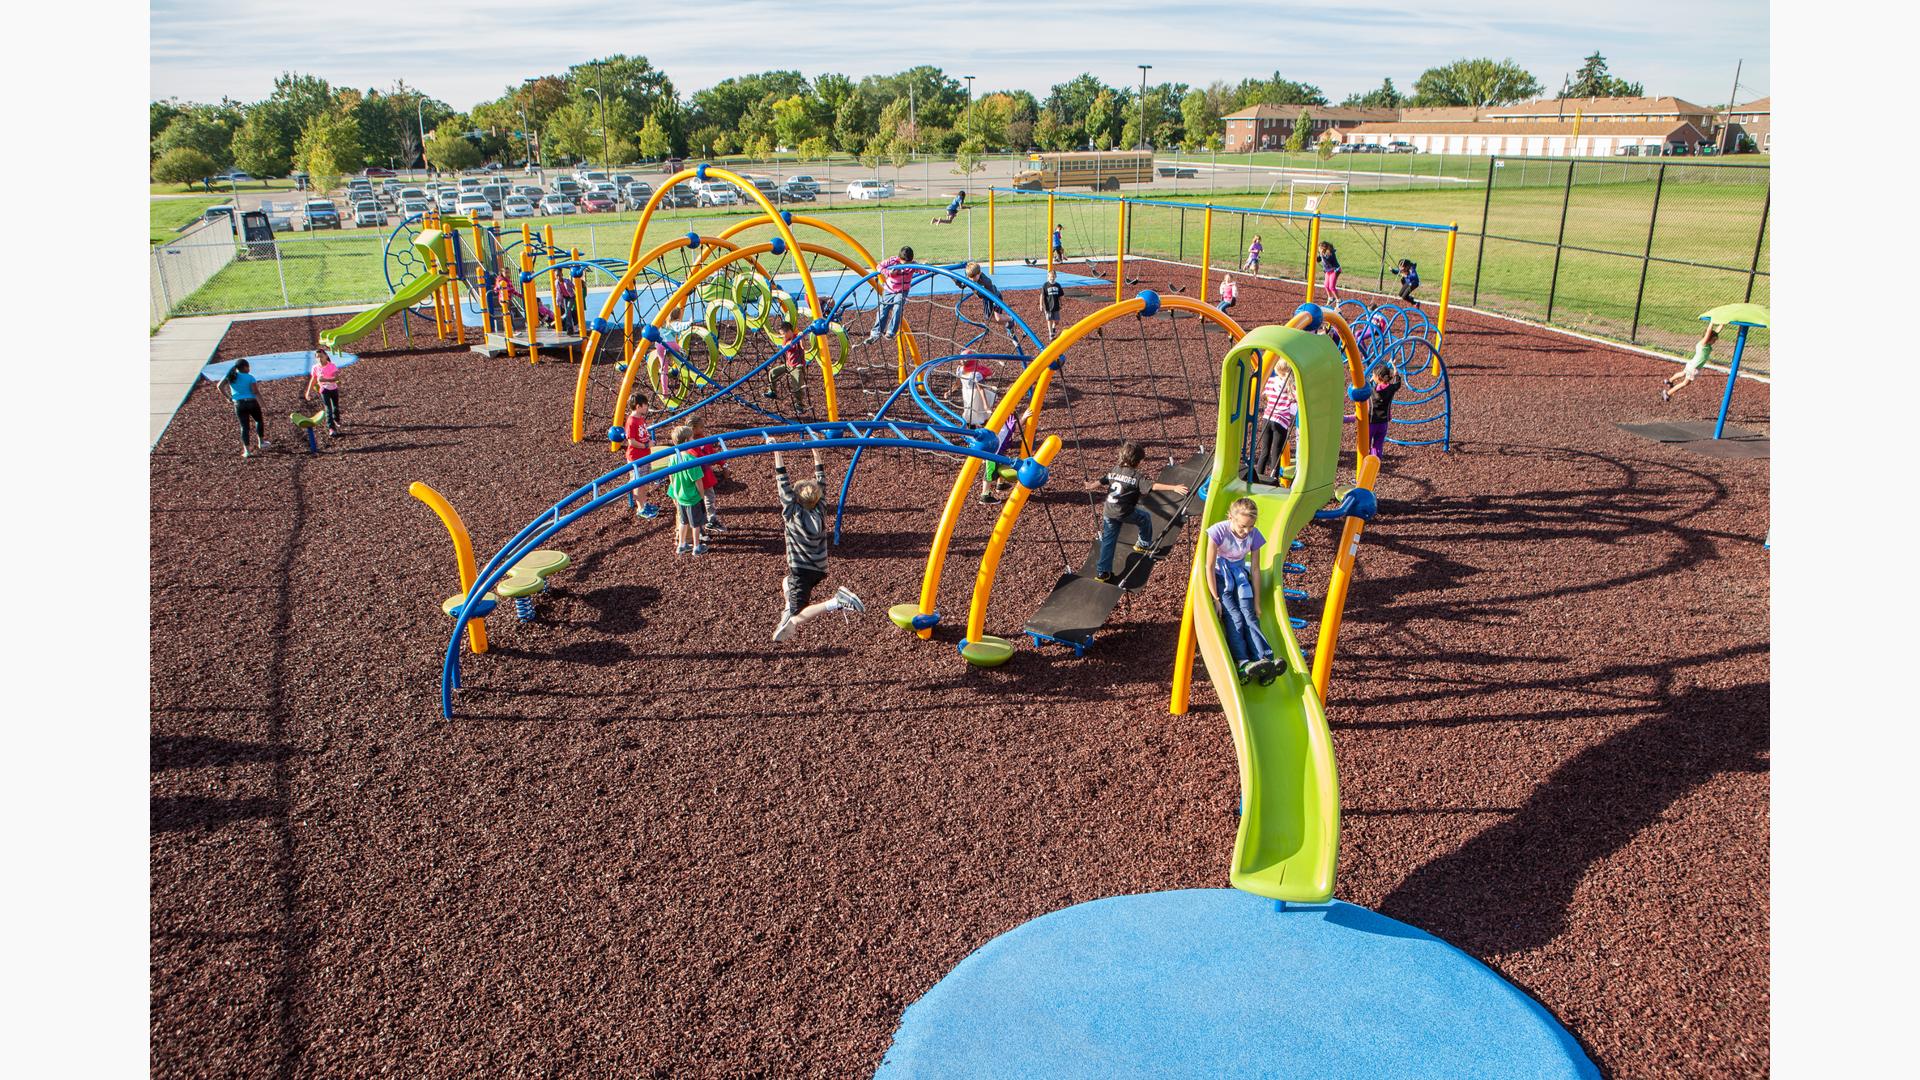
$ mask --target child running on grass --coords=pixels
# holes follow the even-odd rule
[[[1224,276],[1220,289],[1220,302],[1216,305],[1219,311],[1224,313],[1231,309],[1237,302],[1239,287],[1230,274]]]
[[[1391,421],[1392,399],[1402,385],[1401,377],[1391,364],[1383,362],[1374,369],[1368,413],[1371,453],[1376,457],[1382,456]]]
[[[1058,282],[1058,271],[1049,271],[1047,279],[1041,290],[1042,306],[1049,342],[1056,336],[1059,328],[1061,306],[1065,290]]]
[[[1711,323],[1698,343],[1691,358],[1682,369],[1665,379],[1661,391],[1662,402],[1668,402],[1674,394],[1690,385],[1709,360],[1712,348],[1723,326]]]
[[[1137,504],[1146,491],[1172,491],[1184,496],[1189,490],[1186,486],[1156,482],[1149,483],[1138,467],[1144,456],[1144,448],[1139,442],[1129,441],[1122,445],[1116,467],[1100,480],[1089,482],[1089,489],[1107,488],[1107,497],[1103,504],[1096,577],[1101,583],[1112,583],[1114,579],[1112,565],[1120,527],[1131,521],[1139,533],[1132,550],[1141,553],[1151,553],[1154,549],[1152,516]]]
[[[1323,281],[1326,301],[1330,304],[1338,304],[1341,299],[1337,288],[1341,272],[1341,268],[1334,245],[1326,241],[1321,241],[1318,246],[1318,262],[1323,275]]]
[[[701,471],[700,487],[705,518],[704,529],[710,533],[723,533],[727,530],[718,513],[714,495],[718,485],[718,474],[725,471],[725,465],[704,465]],[[690,423],[696,443],[707,436],[704,418],[696,416]],[[694,447],[690,452],[696,457],[707,457],[719,452],[718,442]]]
[[[966,195],[965,190],[960,190],[947,206],[945,216],[931,219],[931,224],[951,224],[964,206]]]
[[[650,400],[644,389],[635,389],[629,398],[623,438],[626,462],[639,461],[653,452],[652,439],[648,427],[650,412]],[[641,503],[633,490],[628,492],[629,507],[635,507],[636,516],[643,519],[651,519],[659,515],[658,507],[650,501]]]
[[[1399,298],[1405,304],[1417,308],[1418,304],[1413,295],[1421,283],[1416,264],[1410,260],[1401,259],[1395,268],[1395,273],[1400,282]]]
[[[705,516],[701,486],[702,470],[696,466],[675,473],[668,479],[668,493],[676,507],[676,554],[704,555],[707,551],[702,532]],[[677,447],[684,447],[694,439],[692,426],[682,423],[672,430],[670,442]],[[668,460],[670,467],[698,461],[695,455],[683,449]]]
[[[319,391],[327,418],[329,435],[337,437],[339,433],[338,367],[324,346],[316,348],[316,360],[310,374],[309,382],[303,392],[303,401],[310,401],[315,390]]]
[[[240,425],[243,459],[251,456],[248,443],[248,423],[250,418],[254,426],[258,450],[265,450],[271,446],[264,436],[264,420],[256,388],[256,380],[250,373],[250,363],[241,358],[221,381],[221,387],[232,402]]]
[[[1255,554],[1267,541],[1256,525],[1257,506],[1250,497],[1236,499],[1229,509],[1228,517],[1207,530],[1209,590],[1222,618],[1228,644],[1242,684],[1254,678],[1266,686],[1287,669],[1284,659],[1277,658],[1260,627],[1260,571]]]
[[[1243,271],[1257,276],[1262,255],[1264,250],[1261,237],[1257,234],[1250,243],[1247,256],[1242,267]]]
[[[773,451],[775,480],[782,506],[787,570],[783,585],[786,607],[771,640],[784,643],[804,623],[831,610],[865,611],[864,604],[851,590],[840,586],[830,600],[809,604],[814,589],[826,578],[828,527],[824,505],[825,475],[818,449],[813,449],[814,476],[790,484],[780,451]]]

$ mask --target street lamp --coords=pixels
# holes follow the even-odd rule
[[[603,168],[610,169],[609,132],[606,119],[606,105],[604,96],[601,91],[593,87],[584,87],[585,92],[594,94],[600,103],[601,123],[603,138]]]
[[[423,165],[426,164],[425,154],[426,148],[426,134],[424,128],[423,108],[424,102],[424,94],[416,94],[417,120],[419,128],[421,153]]]
[[[1154,65],[1146,64],[1137,65],[1141,71],[1140,120],[1139,144],[1135,149],[1144,149],[1147,144],[1147,134],[1145,122],[1145,109],[1147,78],[1147,73]]]

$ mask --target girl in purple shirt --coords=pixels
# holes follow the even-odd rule
[[[1254,554],[1267,542],[1255,525],[1258,507],[1250,498],[1239,498],[1231,505],[1227,519],[1207,529],[1211,571],[1208,576],[1209,588],[1225,626],[1228,645],[1243,685],[1252,678],[1266,686],[1287,669],[1284,660],[1278,659],[1261,631],[1259,611],[1259,568]]]

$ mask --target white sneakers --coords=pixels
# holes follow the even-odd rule
[[[865,609],[864,603],[855,594],[845,587],[840,587],[835,594],[835,602],[840,608],[858,613],[864,613]]]
[[[782,617],[772,636],[772,641],[778,643],[786,640],[792,635],[793,617],[790,613],[783,613]]]

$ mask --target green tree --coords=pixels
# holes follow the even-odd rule
[[[827,139],[823,136],[815,136],[799,143],[795,148],[796,152],[801,160],[810,161],[825,160],[829,155],[831,149]]]
[[[1185,141],[1188,145],[1203,144],[1208,140],[1223,133],[1224,127],[1215,96],[1204,90],[1194,89],[1182,97],[1180,107],[1185,133]]]
[[[211,159],[201,151],[189,146],[178,146],[163,153],[153,164],[151,174],[153,180],[163,183],[191,183],[208,179],[219,170]]]
[[[1093,134],[1087,118],[1098,97],[1105,92],[1111,102],[1112,92],[1101,80],[1089,73],[1084,73],[1065,83],[1054,85],[1045,103],[1044,111],[1054,120],[1055,144],[1052,148],[1083,147]]]
[[[819,123],[814,100],[810,94],[795,94],[774,102],[771,106],[774,135],[780,145],[793,147],[824,132]]]
[[[1285,150],[1291,153],[1303,152],[1309,144],[1313,121],[1310,111],[1303,107],[1295,120],[1289,136],[1284,145]]]
[[[1113,145],[1115,124],[1118,119],[1118,104],[1115,96],[1111,90],[1103,88],[1095,96],[1086,113],[1084,127],[1087,137],[1095,149],[1108,149]]]
[[[1357,93],[1349,95],[1342,103],[1344,106],[1378,108],[1400,108],[1407,100],[1396,89],[1391,78],[1385,78],[1379,88],[1363,94]]]
[[[877,131],[878,112],[867,97],[858,93],[853,93],[843,99],[836,110],[832,131],[832,140],[835,147],[845,152],[858,153]]]
[[[215,162],[217,171],[225,168],[232,163],[231,141],[242,120],[238,110],[219,106],[191,105],[175,117],[152,143],[151,154],[156,158],[175,148],[189,147],[199,151]]]
[[[1644,95],[1643,85],[1637,82],[1629,83],[1610,74],[1606,59],[1597,51],[1587,57],[1559,96],[1565,98],[1639,97]]]
[[[234,137],[231,144],[234,164],[251,175],[261,177],[285,176],[293,170],[291,147],[282,142],[272,120],[264,109],[254,109]]]
[[[1244,79],[1237,89],[1234,110],[1258,104],[1293,105],[1326,105],[1327,100],[1319,87],[1286,79],[1277,71],[1268,79]]]
[[[1317,156],[1323,161],[1328,160],[1332,157],[1336,143],[1332,132],[1328,131],[1323,134],[1317,146]]]
[[[358,129],[351,117],[343,114],[322,114],[312,117],[296,144],[294,159],[298,166],[308,172],[317,188],[325,190],[338,186],[343,176],[358,169],[363,158],[363,152],[358,140]]]
[[[1033,141],[1044,150],[1057,151],[1065,148],[1070,140],[1068,129],[1063,126],[1052,110],[1042,110],[1034,126]]]
[[[425,152],[426,160],[436,169],[447,172],[457,172],[480,164],[482,159],[478,146],[465,135],[465,119],[455,116],[429,132]],[[317,182],[319,174],[314,173]]]
[[[672,142],[660,118],[660,112],[656,112],[648,116],[638,133],[635,143],[639,156],[643,159],[656,159],[668,157],[672,151]]]
[[[1538,80],[1510,59],[1499,61],[1481,58],[1458,60],[1444,66],[1427,69],[1416,81],[1413,105],[1421,107],[1446,106],[1483,107],[1513,103],[1534,98],[1543,92]]]
[[[177,99],[170,98],[163,101],[150,101],[150,141],[158,138],[175,117],[182,115],[186,110]]]

